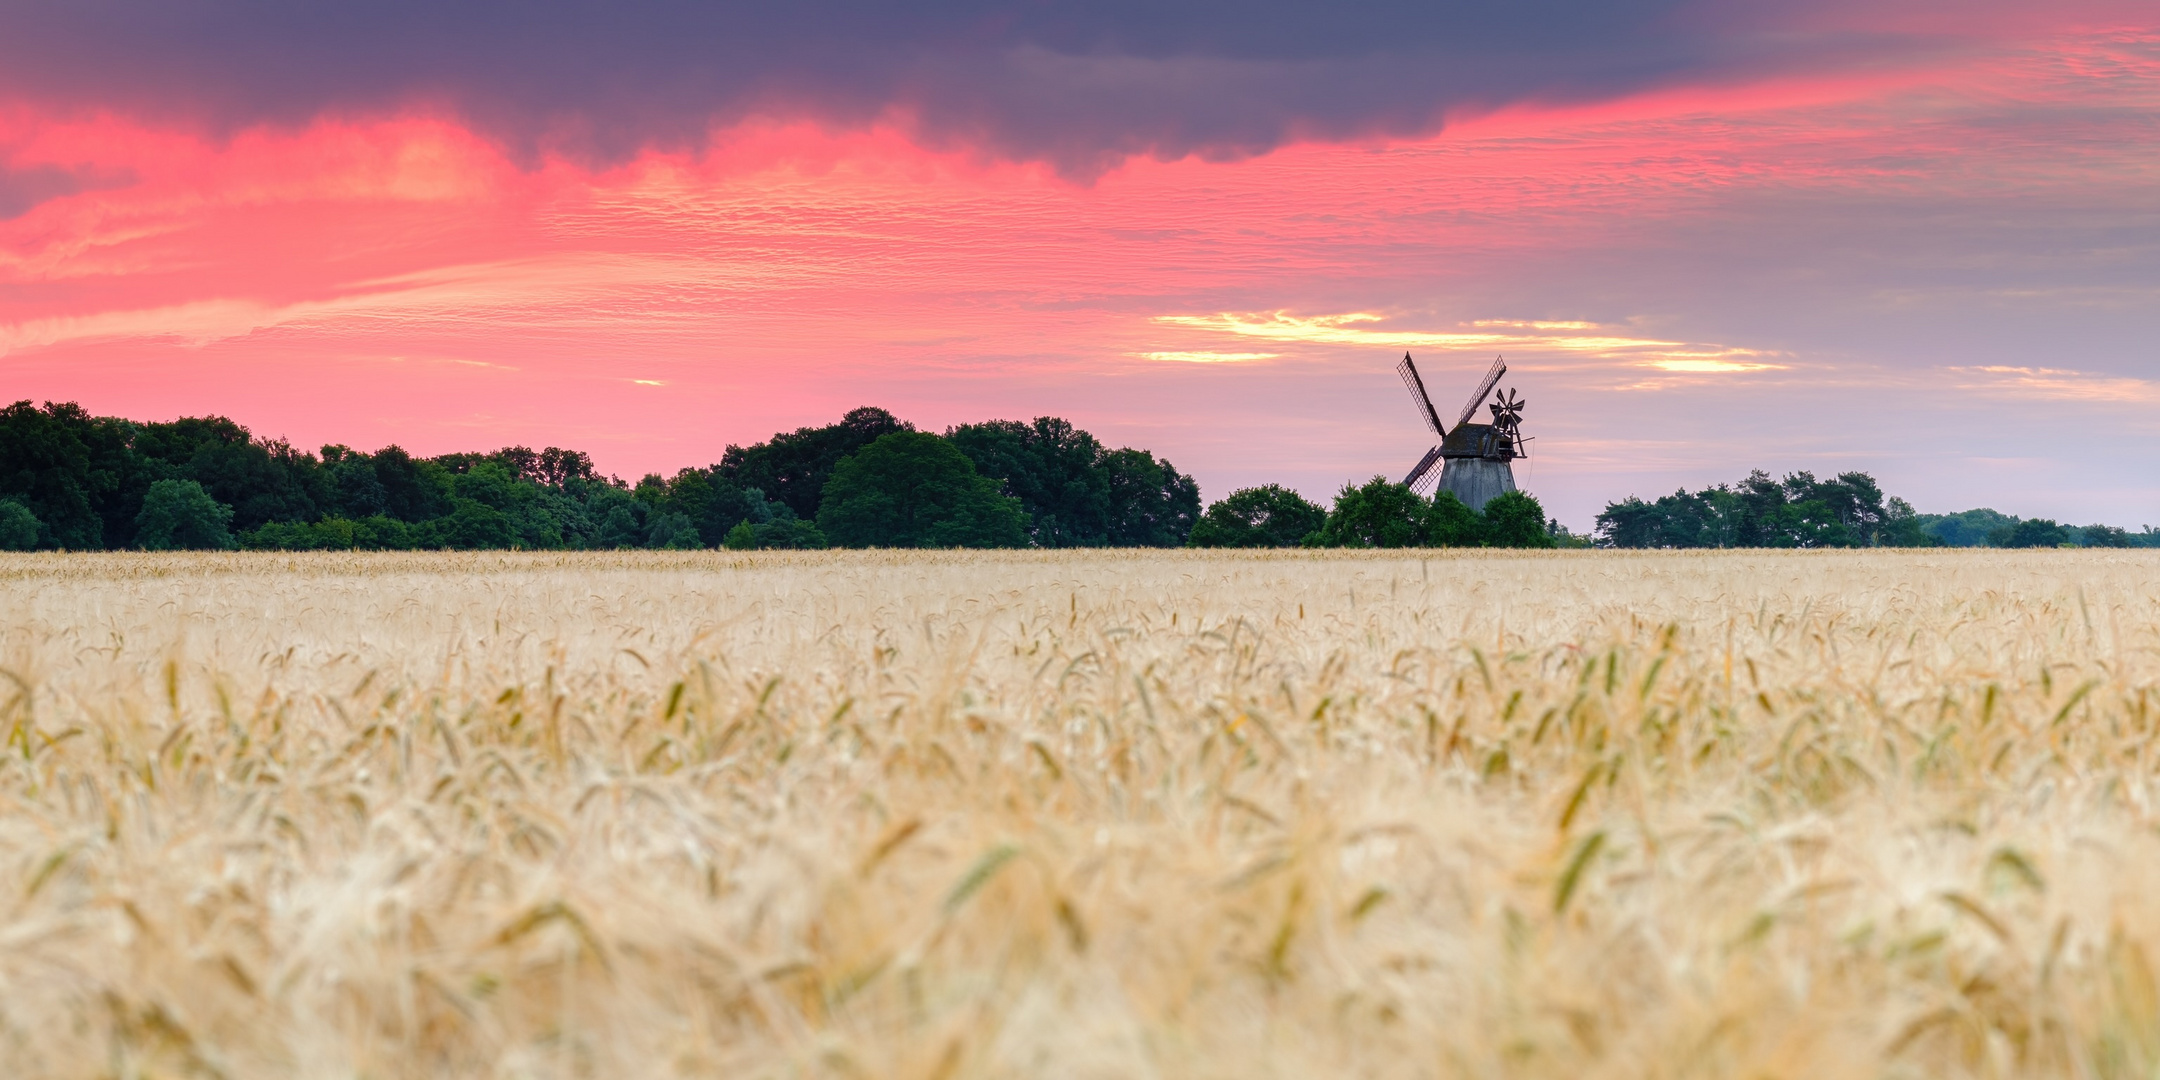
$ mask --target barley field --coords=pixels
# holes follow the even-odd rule
[[[7,555],[0,571],[0,1058],[9,1077],[2156,1077],[2160,1061],[2160,551],[1200,554]]]

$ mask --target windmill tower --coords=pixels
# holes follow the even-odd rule
[[[1437,489],[1452,492],[1469,507],[1481,510],[1487,502],[1503,493],[1516,490],[1510,461],[1527,457],[1525,439],[1519,432],[1520,416],[1527,402],[1505,389],[1490,405],[1492,423],[1479,424],[1470,422],[1507,370],[1503,359],[1497,359],[1461,411],[1452,431],[1444,426],[1427,393],[1411,357],[1407,353],[1397,369],[1423,419],[1441,442],[1425,454],[1402,482],[1419,491],[1437,475]],[[1433,466],[1442,465],[1436,475]]]

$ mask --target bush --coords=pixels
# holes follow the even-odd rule
[[[1524,492],[1508,492],[1488,502],[1482,513],[1472,510],[1451,492],[1441,491],[1429,502],[1404,486],[1377,476],[1360,488],[1345,487],[1324,526],[1306,539],[1305,546],[1388,548],[1411,547],[1479,547],[1552,548],[1558,543],[1537,500]]]
[[[1209,506],[1205,514],[1196,522],[1187,540],[1189,547],[1294,547],[1325,524],[1328,512],[1292,490],[1273,484],[1242,489]]]
[[[1322,528],[1305,539],[1304,544],[1311,547],[1387,548],[1423,546],[1427,502],[1405,485],[1393,483],[1382,476],[1375,476],[1361,487],[1345,486],[1335,499],[1335,505]]]
[[[213,499],[198,481],[170,479],[153,482],[145,494],[142,508],[136,519],[138,545],[147,551],[191,549],[225,550],[236,546],[228,528],[234,515],[232,508]]]
[[[839,463],[825,487],[816,525],[832,543],[852,547],[1022,547],[1028,543],[1020,501],[999,493],[997,482],[978,474],[972,462],[945,438],[913,430],[885,434]]]
[[[1511,491],[1489,500],[1483,511],[1483,543],[1487,546],[1511,548],[1553,548],[1557,543],[1547,527],[1542,507],[1534,497],[1519,491]]]
[[[42,530],[39,520],[32,511],[21,503],[12,499],[0,499],[0,550],[26,551],[35,549],[39,542]]]
[[[2084,547],[2128,548],[2132,546],[2130,534],[2124,528],[2096,524],[2084,527],[2080,532],[2079,543]]]
[[[1999,548],[2036,548],[2059,547],[2071,542],[2070,530],[2050,519],[2036,518],[2022,520],[2013,525],[1999,526],[1988,534],[1988,545]]]
[[[695,524],[686,514],[672,511],[660,511],[650,515],[646,546],[657,549],[682,550],[697,550],[705,547]]]
[[[506,549],[519,547],[517,533],[509,516],[499,509],[471,498],[459,497],[453,499],[453,509],[449,515],[426,522],[417,530],[422,547],[444,547],[461,550]]]
[[[1424,531],[1425,542],[1428,546],[1443,547],[1469,547],[1482,546],[1485,541],[1485,522],[1478,512],[1470,508],[1450,491],[1439,491],[1435,496],[1427,510]]]
[[[1566,525],[1550,518],[1547,523],[1547,532],[1553,538],[1555,547],[1563,549],[1588,549],[1595,546],[1593,537],[1589,535],[1574,534]]]

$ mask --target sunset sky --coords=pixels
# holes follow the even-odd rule
[[[0,4],[0,397],[63,400],[141,420],[224,413],[266,436],[433,453],[515,444],[576,446],[622,477],[716,461],[724,448],[877,403],[929,430],[978,419],[1063,415],[1113,444],[1147,447],[1197,477],[1207,498],[1272,480],[1319,498],[1379,472],[1399,478],[1431,443],[1391,369],[1408,350],[1450,416],[1495,355],[1505,354],[1535,442],[1517,480],[1578,530],[1609,500],[1769,472],[1867,470],[1926,512],[1982,507],[2079,523],[2160,524],[2160,4],[1590,0],[1404,4],[945,2],[269,2],[265,0],[11,0]]]

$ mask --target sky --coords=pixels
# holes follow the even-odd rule
[[[1927,513],[1982,507],[2079,523],[2160,524],[2160,6],[2124,2],[1533,0],[1511,4],[915,0],[762,4],[565,0],[295,4],[265,0],[8,0],[0,5],[0,398],[65,401],[140,420],[226,414],[263,436],[428,454],[514,445],[578,447],[624,478],[717,461],[724,450],[875,403],[930,431],[977,420],[1061,415],[1113,444],[1146,447],[1197,478],[1206,497],[1276,481],[1323,501],[1347,482],[1407,472],[1432,441],[1392,369],[1409,352],[1450,420],[1494,357],[1505,356],[1532,444],[1516,480],[1578,531],[1608,502],[1768,473],[1865,471]]]

